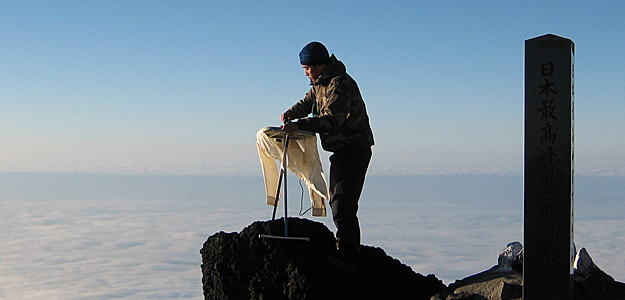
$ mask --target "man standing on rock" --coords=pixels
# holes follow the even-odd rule
[[[312,87],[302,99],[281,115],[283,124],[282,129],[288,133],[298,130],[304,130],[319,133],[323,149],[333,153],[330,157],[330,205],[332,209],[333,220],[337,228],[337,247],[340,261],[348,266],[357,264],[360,251],[360,228],[357,214],[359,198],[365,181],[365,177],[372,154],[371,147],[375,144],[365,105],[356,82],[347,74],[345,65],[334,56],[330,56],[325,46],[318,42],[311,42],[304,47],[299,54],[300,63],[304,69]]]

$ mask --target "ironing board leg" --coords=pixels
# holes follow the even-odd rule
[[[285,141],[285,146],[283,160],[283,165],[282,169],[283,169],[284,190],[283,194],[284,202],[284,236],[288,238],[288,223],[287,202],[287,159],[288,159],[286,154],[289,140],[289,136],[287,135],[286,134]]]
[[[279,177],[278,186],[277,190],[273,209],[272,220],[275,220],[276,212],[281,189],[282,181],[284,181],[284,190],[283,194],[284,202],[284,229],[285,237],[288,237],[288,218],[287,195],[287,152],[289,141],[289,137],[288,133],[285,137],[282,164]]]
[[[284,174],[283,170],[280,170],[278,185],[276,194],[274,200],[273,208],[272,221],[275,220],[278,203],[278,202],[280,195],[280,191],[283,178],[283,174]]]
[[[284,190],[283,194],[284,202],[284,236],[288,238],[288,223],[287,202],[287,158],[288,160],[287,152],[289,141],[289,136],[288,133],[285,137],[285,144],[283,158],[282,164],[283,162],[282,171],[283,169]]]

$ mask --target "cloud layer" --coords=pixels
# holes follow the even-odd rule
[[[0,299],[159,299],[202,299],[200,248],[208,236],[220,231],[239,231],[254,221],[271,219],[271,207],[264,205],[262,177],[163,176],[2,174],[3,183],[10,182],[9,177],[18,177],[23,185],[13,187],[24,192],[19,193],[5,186],[0,189],[0,266]],[[391,176],[369,177],[361,203],[360,215],[364,244],[383,248],[387,253],[422,274],[434,274],[445,282],[449,283],[489,268],[497,263],[497,254],[511,241],[522,241],[522,192],[518,176],[493,175],[489,177],[467,176]],[[625,252],[621,246],[625,240],[625,225],[618,199],[619,191],[614,185],[615,181],[581,181],[579,189],[580,198],[594,198],[597,203],[587,204],[580,199],[576,212],[576,240],[578,247],[586,247],[598,266],[621,282],[625,279],[622,262]],[[296,216],[300,207],[300,189],[292,179],[289,198],[290,216]],[[331,218],[312,218],[335,230]],[[601,192],[592,192],[590,187],[602,183]],[[46,190],[56,196],[45,198]],[[304,210],[308,200],[304,197]]]

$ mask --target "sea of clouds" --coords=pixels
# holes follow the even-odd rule
[[[220,231],[237,232],[254,221],[271,219],[272,208],[265,204],[263,176],[163,175],[36,173],[0,173],[0,299],[202,299],[200,248],[207,237]],[[494,174],[431,175],[372,175],[368,177],[361,201],[360,215],[364,244],[383,248],[388,254],[422,274],[434,274],[447,284],[495,266],[499,252],[509,243],[523,239],[523,176],[505,174]],[[625,193],[625,176],[577,176],[576,180],[575,239],[578,248],[585,247],[599,267],[619,281],[625,280],[624,256],[625,222],[621,198]],[[292,175],[289,184],[289,216],[296,216],[308,207],[306,194]],[[311,217],[309,213],[303,217],[318,221],[335,230],[330,218]]]

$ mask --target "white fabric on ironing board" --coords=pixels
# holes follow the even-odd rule
[[[323,172],[322,166],[317,148],[317,139],[315,134],[311,132],[299,131],[290,135],[287,153],[288,157],[287,159],[288,169],[298,176],[307,186],[313,209],[312,216],[326,216],[326,210],[325,199],[329,199],[328,194],[327,180]],[[279,179],[279,171],[276,165],[276,159],[281,165],[283,154],[285,133],[278,127],[265,127],[257,132],[257,146],[264,178],[267,197],[267,204],[273,206],[276,200],[275,198]]]

